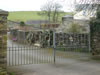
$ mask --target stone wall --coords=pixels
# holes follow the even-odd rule
[[[92,40],[91,41],[92,53],[94,55],[100,55],[100,33],[97,33],[97,32],[93,34],[91,38]]]

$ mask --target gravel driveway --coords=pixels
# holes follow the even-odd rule
[[[100,61],[86,60],[78,60],[70,59],[66,59],[65,61],[54,64],[40,64],[26,65],[22,66],[8,67],[8,71],[11,72],[13,72],[17,74],[18,75],[100,75]]]

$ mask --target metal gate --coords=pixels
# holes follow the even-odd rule
[[[56,63],[61,61],[62,62],[69,58],[74,59],[78,59],[87,58],[89,56],[90,50],[90,37],[88,33],[76,34],[78,33],[74,34],[62,33],[57,33],[53,31],[51,34],[49,31],[49,33],[45,31],[44,33],[38,32],[39,33],[35,32],[31,32],[31,31],[29,32],[16,30],[12,30],[14,31],[8,32],[8,37],[7,46],[8,44],[7,51],[7,65],[9,66],[13,66],[29,64],[36,64],[49,63],[53,63],[57,62]]]
[[[65,60],[70,58],[71,59],[88,59],[90,55],[90,51],[91,53],[90,48],[90,37],[88,33],[55,33],[55,44],[56,48],[55,46],[56,54],[56,58],[59,58],[55,60],[57,61],[58,59],[62,62],[65,61]]]
[[[32,32],[34,31],[22,31],[16,30],[12,30],[6,35],[8,35],[7,46],[7,65],[10,66],[26,65],[27,64],[37,64],[50,63],[54,63],[55,61],[54,50],[53,45],[49,46],[49,44],[48,40],[49,34],[39,33],[41,32],[36,31]]]

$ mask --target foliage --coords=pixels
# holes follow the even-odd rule
[[[100,32],[100,11],[97,12],[97,17],[96,18],[92,18],[90,22],[90,27],[91,33],[96,32]]]
[[[96,12],[98,13],[95,15],[97,15],[97,19],[100,19],[100,10]]]
[[[91,33],[96,32],[100,32],[100,20],[98,19],[92,19],[90,22],[91,27],[90,25]]]
[[[53,32],[54,31],[50,30],[50,46],[54,45],[53,44]]]
[[[7,75],[6,69],[5,69],[1,67],[0,68],[0,75]]]
[[[98,17],[91,19],[90,23],[90,27],[91,37],[91,43],[92,53],[93,55],[97,55],[100,54],[100,11],[98,11],[96,15]]]
[[[11,72],[11,73],[8,74],[10,75],[15,75],[15,74]]]
[[[25,24],[22,20],[20,23],[20,26],[25,26]]]

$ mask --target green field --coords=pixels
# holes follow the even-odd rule
[[[46,16],[41,16],[37,14],[41,12],[42,11],[17,11],[15,12],[9,12],[8,20],[17,21],[21,21],[34,20],[43,20],[47,19]],[[59,18],[61,21],[61,17],[67,14],[71,14],[69,13],[62,13]]]

